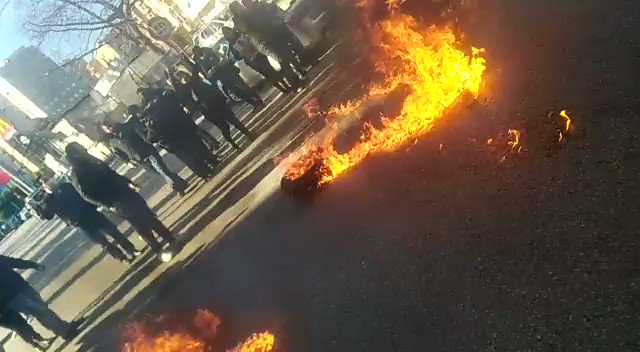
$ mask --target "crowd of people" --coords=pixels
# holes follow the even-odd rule
[[[222,55],[209,48],[194,47],[190,68],[167,70],[166,76],[171,88],[142,88],[138,90],[142,103],[129,106],[123,123],[105,119],[98,128],[103,141],[109,143],[116,155],[126,162],[158,174],[178,194],[185,195],[189,183],[166,164],[161,156],[161,148],[174,155],[200,179],[211,180],[220,161],[216,153],[222,143],[196,124],[193,118],[198,113],[217,128],[226,141],[235,149],[241,148],[230,132],[234,127],[252,142],[258,136],[242,123],[230,105],[233,99],[239,99],[252,106],[255,113],[266,107],[258,91],[248,85],[240,75],[236,62],[243,61],[257,72],[264,76],[265,80],[285,94],[296,92],[304,85],[308,68],[315,63],[300,41],[287,25],[282,12],[276,5],[248,0],[231,4],[229,8],[235,26],[221,28],[227,51]],[[106,163],[90,155],[86,149],[77,143],[70,143],[65,150],[70,172],[70,181],[59,181],[54,186],[42,181],[42,186],[47,194],[39,210],[41,218],[48,219],[58,218],[70,226],[77,228],[114,259],[131,264],[141,252],[103,211],[109,211],[128,221],[152,251],[164,259],[171,257],[177,237],[158,217],[139,193],[139,186],[129,179],[117,173]],[[69,339],[77,335],[83,320],[68,322],[59,317],[15,269],[44,269],[41,265],[22,259],[0,256],[0,325],[14,331],[35,348],[41,350],[47,349],[54,337]],[[33,329],[24,316],[32,316],[55,335],[51,338],[45,338]],[[272,67],[269,56],[278,62],[279,68]]]

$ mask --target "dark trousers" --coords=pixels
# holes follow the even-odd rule
[[[33,288],[29,287],[21,292],[7,304],[6,309],[15,312],[35,317],[43,326],[52,332],[57,336],[61,336],[63,337],[68,334],[71,328],[71,325],[56,314],[42,298]]]
[[[169,229],[158,219],[156,215],[143,198],[136,192],[127,188],[126,190],[121,190],[117,200],[114,202],[113,206],[121,216],[125,218],[152,249],[157,253],[161,252],[163,247],[160,239],[170,243],[174,242],[175,238]],[[159,239],[153,234],[156,233]]]
[[[219,129],[224,137],[234,148],[239,149],[239,146],[234,141],[231,134],[230,126],[232,125],[252,140],[255,138],[249,129],[240,121],[232,110],[225,104],[223,105],[219,105],[217,109],[209,108],[204,111],[204,117]]]
[[[210,178],[213,171],[212,169],[217,165],[218,161],[216,157],[203,141],[201,135],[197,134],[188,137],[186,136],[179,138],[172,138],[167,144],[169,151],[177,157],[200,178],[206,179]]]
[[[16,332],[24,341],[33,346],[37,348],[41,347],[37,344],[45,340],[39,333],[37,333],[24,317],[19,313],[12,310],[8,310],[4,309],[0,314],[2,317],[3,322],[2,326]]]
[[[186,187],[186,181],[180,177],[177,173],[173,172],[166,164],[158,152],[151,154],[145,158],[144,163],[145,167],[157,173],[162,176],[166,183],[170,185],[175,189],[182,189]]]
[[[287,93],[299,87],[300,83],[299,79],[295,73],[289,65],[281,67],[280,73],[274,69],[269,61],[268,57],[262,54],[257,54],[252,60],[245,60],[246,64],[266,78],[270,83],[283,92]]]
[[[97,211],[92,211],[85,215],[78,226],[91,240],[100,245],[112,256],[119,260],[124,260],[128,258],[126,254],[133,255],[136,250],[134,244],[127,239],[119,230],[116,225],[103,214]],[[112,238],[113,242],[109,241],[108,237]],[[117,246],[119,245],[122,249],[122,250]]]
[[[223,86],[237,96],[237,97],[253,106],[259,106],[265,104],[257,92],[246,83],[234,66],[233,68],[226,68],[221,72],[219,74],[217,78],[222,82]]]

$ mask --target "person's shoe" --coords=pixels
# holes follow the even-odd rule
[[[253,113],[256,113],[264,109],[266,105],[265,104],[264,102],[261,102],[254,105],[253,106]]]
[[[81,331],[80,327],[86,320],[87,319],[83,317],[74,321],[69,324],[70,325],[69,329],[65,335],[62,337],[66,340],[71,340],[79,335],[80,331]]]
[[[51,337],[53,338],[49,338],[40,340],[34,340],[32,344],[38,351],[46,351],[51,347],[52,343],[55,339],[55,337]]]

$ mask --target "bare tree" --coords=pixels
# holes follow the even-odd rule
[[[106,33],[114,30],[128,39],[138,44],[148,46],[160,52],[164,51],[140,28],[146,29],[146,24],[139,21],[133,14],[133,8],[139,0],[28,0],[27,6],[28,12],[24,27],[38,43],[42,43],[46,41],[63,40],[64,38],[77,44],[80,39],[86,51],[73,58],[76,60],[90,54],[96,50],[96,43]]]

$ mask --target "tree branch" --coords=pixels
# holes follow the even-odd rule
[[[4,12],[8,7],[12,0],[5,0],[1,7],[0,8],[0,18]]]

